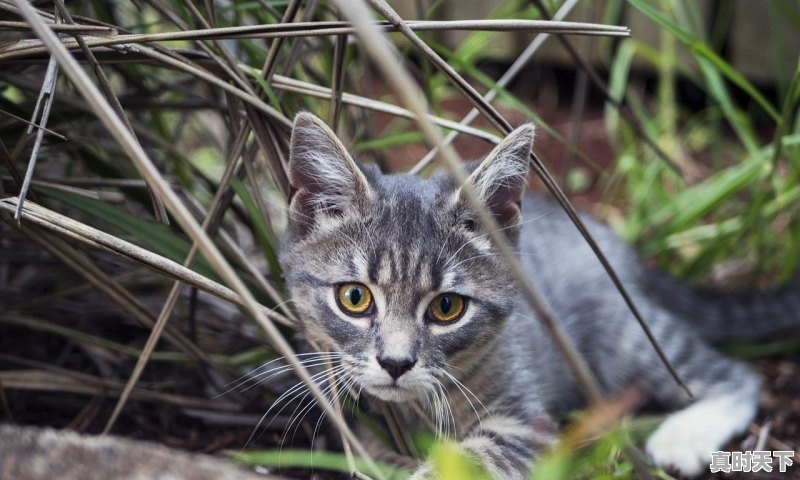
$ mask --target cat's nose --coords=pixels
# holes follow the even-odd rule
[[[417,360],[408,358],[402,359],[394,359],[386,357],[379,357],[376,358],[380,366],[385,370],[396,380],[415,365],[416,361]]]

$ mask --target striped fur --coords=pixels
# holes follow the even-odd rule
[[[522,479],[555,436],[554,418],[580,405],[583,399],[565,363],[527,304],[519,298],[518,289],[450,178],[442,172],[428,179],[403,174],[385,176],[376,169],[353,162],[327,127],[309,114],[299,115],[291,146],[292,187],[307,207],[291,209],[288,229],[282,245],[281,261],[292,296],[303,321],[305,335],[342,354],[342,362],[356,386],[370,398],[394,402],[410,428],[421,424],[412,402],[420,403],[439,433],[458,439],[462,449],[499,479]],[[726,325],[730,322],[777,322],[783,327],[799,324],[795,294],[766,297],[782,318],[758,318],[735,314],[738,305],[733,295],[716,304],[705,302],[695,310],[693,289],[675,281],[652,281],[654,273],[640,265],[634,252],[606,227],[587,217],[586,224],[620,275],[668,356],[697,397],[692,405],[669,376],[593,254],[556,204],[536,195],[521,196],[527,175],[527,157],[533,138],[533,128],[525,125],[511,134],[478,166],[473,165],[470,181],[518,249],[519,261],[543,294],[609,394],[635,383],[642,385],[652,401],[670,409],[685,408],[667,420],[648,442],[648,450],[656,462],[690,475],[701,472],[709,462],[708,453],[745,428],[755,413],[760,380],[746,365],[726,359],[709,347],[696,332],[709,333],[698,324]],[[372,291],[376,306],[370,315],[355,318],[340,311],[334,296],[338,284],[360,281]],[[468,298],[466,314],[453,324],[441,325],[426,320],[425,311],[433,296],[450,291]],[[413,367],[395,380],[379,363],[377,357],[413,360]],[[761,296],[750,295],[750,312],[760,312]],[[422,465],[415,478],[431,478],[430,466]],[[661,301],[674,293],[679,304]],[[520,223],[518,203],[528,221]]]

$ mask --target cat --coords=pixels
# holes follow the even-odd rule
[[[376,167],[357,164],[334,133],[312,113],[297,114],[291,138],[289,168],[291,190],[287,228],[281,243],[280,261],[291,296],[301,319],[303,336],[332,351],[337,367],[361,393],[402,407],[416,400],[435,408],[437,425],[457,438],[460,448],[496,479],[523,479],[557,434],[555,419],[582,404],[583,396],[561,355],[527,303],[520,298],[517,286],[453,179],[443,171],[427,179],[407,174],[382,174]],[[605,392],[611,394],[637,382],[654,403],[677,412],[667,417],[647,441],[645,449],[655,464],[692,477],[709,468],[710,453],[747,428],[756,413],[761,379],[749,366],[718,354],[707,342],[776,331],[799,324],[800,296],[787,291],[742,295],[704,292],[642,265],[634,251],[603,224],[585,215],[583,221],[621,278],[664,351],[694,395],[693,401],[668,373],[593,253],[557,204],[539,194],[523,194],[535,129],[530,123],[514,130],[481,162],[468,165],[468,181],[518,253],[518,259],[592,369]],[[431,465],[423,463],[414,473],[414,479],[434,478]],[[441,403],[446,393],[449,411]]]

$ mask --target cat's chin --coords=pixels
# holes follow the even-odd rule
[[[373,386],[365,387],[365,390],[371,395],[381,400],[389,402],[407,402],[416,399],[419,395],[415,389],[407,388],[394,385],[387,385],[385,386]]]

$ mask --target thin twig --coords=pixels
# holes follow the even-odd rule
[[[52,106],[54,102],[56,87],[58,76],[58,64],[54,56],[51,55],[42,84],[40,92],[35,105],[31,120],[26,132],[29,136],[35,125],[46,127]],[[20,200],[16,211],[14,215],[15,220],[19,222],[21,212],[33,175],[38,158],[38,154],[43,140],[44,130],[37,127],[34,144],[32,149],[27,168],[22,184],[19,195]],[[60,24],[61,20],[60,15],[55,16],[56,23]]]
[[[46,133],[54,136],[58,138],[63,141],[69,141],[66,137],[59,133],[44,127],[42,125],[38,125],[28,120],[1,109],[0,110],[0,115],[4,115],[12,118],[26,124],[30,127],[37,128],[42,130]]]
[[[779,440],[768,434],[766,436],[766,443],[775,449],[779,449],[785,451],[793,451],[797,450],[793,446]],[[760,438],[763,433],[762,427],[761,427],[755,423],[751,423],[749,427],[749,432],[753,435]],[[797,451],[793,457],[795,462],[800,463],[800,451]]]
[[[232,39],[279,38],[340,35],[354,33],[354,29],[346,22],[297,22],[288,24],[281,23],[262,25],[252,25],[145,34],[121,34],[111,38],[97,38],[86,41],[91,47],[185,40]],[[442,31],[455,30],[478,31],[499,31],[543,32],[581,35],[618,36],[626,37],[630,35],[629,30],[625,27],[567,22],[551,22],[539,20],[455,20],[451,21],[414,21],[407,24],[414,31]],[[0,47],[0,60],[46,52],[47,48],[37,41],[30,40]],[[397,31],[395,27],[384,21],[373,24],[379,29],[385,32]],[[78,47],[76,43],[67,41],[63,45],[70,50]]]
[[[331,127],[335,133],[338,131],[338,126],[341,112],[344,77],[344,63],[347,43],[349,35],[338,35],[335,40],[332,77],[332,84],[331,89],[333,93],[332,100],[332,105],[330,121]]]
[[[573,95],[570,115],[569,132],[569,137],[568,142],[573,145],[579,145],[583,126],[583,117],[585,110],[588,91],[587,74],[586,70],[581,69],[577,72],[573,89]],[[575,158],[574,152],[568,150],[564,158],[562,183],[566,184],[566,181],[572,169]],[[588,42],[586,37],[581,37],[579,43],[583,53],[586,57],[591,51],[592,43]],[[591,6],[587,7],[591,15],[592,10]],[[562,41],[567,39],[557,37]]]
[[[293,43],[284,63],[282,70],[284,75],[289,75],[300,56],[306,44],[306,38],[298,37]],[[302,15],[301,22],[308,22],[312,21],[318,5],[318,0],[306,0]]]
[[[268,83],[273,75],[277,60],[277,56],[285,38],[286,37],[278,37],[274,39],[269,48],[265,62],[262,68],[261,75],[264,79]],[[301,0],[290,0],[281,20],[281,24],[286,25],[291,25],[294,18],[301,4]],[[294,24],[299,26],[299,23]]]
[[[43,179],[39,180],[34,179],[30,181],[30,185],[33,185],[50,188],[56,190],[67,192],[87,198],[95,199],[113,203],[119,203],[125,201],[125,196],[119,192],[112,192],[89,190]],[[0,178],[3,182],[13,180],[13,177],[7,176],[0,176]]]
[[[68,24],[56,23],[47,23],[48,27],[54,32],[72,35],[89,35],[97,37],[109,37],[117,34],[117,30],[109,27],[89,25]],[[0,30],[11,31],[30,31],[28,23],[15,21],[0,21]]]
[[[292,309],[288,308],[286,300],[264,276],[259,269],[252,261],[250,257],[243,252],[235,240],[225,230],[220,230],[218,234],[223,245],[231,254],[235,260],[245,267],[255,282],[269,297],[276,305],[276,310],[280,310],[290,322],[290,324],[294,329],[300,325],[299,320]],[[191,197],[187,197],[188,206],[196,211],[196,215],[201,218],[204,218],[210,214],[204,211],[197,200]],[[214,225],[209,224],[209,229]]]
[[[40,177],[40,180],[34,180],[33,183],[52,184],[56,184],[69,186],[90,188],[94,187],[105,188],[146,188],[146,183],[142,180],[138,179],[116,178],[69,177],[54,177],[49,176],[45,177]],[[5,179],[8,178],[4,176],[1,178]]]
[[[0,371],[0,379],[7,389],[31,390],[38,391],[63,392],[91,395],[105,394],[117,397],[122,388],[121,382],[96,377],[91,375],[75,372],[71,372],[75,379],[65,375],[63,371],[53,373],[41,370],[6,370]],[[211,400],[164,392],[137,388],[132,394],[132,398],[142,402],[170,404],[185,408],[222,410],[220,411],[239,411],[241,407],[237,405]]]

